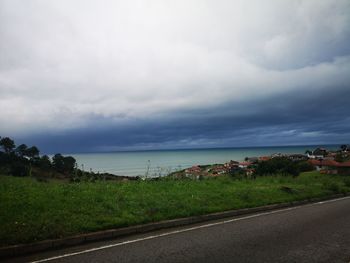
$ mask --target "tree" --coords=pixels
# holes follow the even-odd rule
[[[14,147],[15,149],[15,144],[13,140],[8,137],[5,137],[0,140],[0,145],[3,149],[6,152],[4,153],[9,153],[13,152]]]
[[[17,155],[21,157],[25,156],[28,148],[26,144],[22,144],[18,146],[15,151]]]
[[[35,146],[33,146],[29,148],[25,151],[25,156],[30,157],[28,158],[33,159],[39,157],[39,153],[40,153],[39,149]]]
[[[349,145],[344,144],[340,146],[341,150],[344,152],[348,150],[349,149]]]
[[[295,162],[291,162],[283,169],[285,170],[283,170],[285,174],[289,174],[293,176],[293,177],[297,177],[300,173],[300,172],[299,168]]]
[[[341,152],[338,152],[335,157],[335,161],[340,162],[342,162],[346,161],[346,154]]]
[[[72,156],[68,156],[63,158],[64,166],[64,172],[68,172],[67,173],[74,171],[75,166],[76,164],[76,160]]]
[[[55,170],[62,173],[69,173],[73,171],[76,165],[76,159],[71,156],[62,156],[62,155],[58,153],[57,155],[56,153],[52,159],[53,161],[53,163],[52,163]]]
[[[313,151],[313,155],[321,156],[325,156],[327,154],[327,150],[322,148],[317,148]]]
[[[299,171],[302,172],[312,171],[315,170],[314,166],[309,163],[306,161],[300,161],[302,162],[298,162],[297,165]]]
[[[64,168],[64,163],[63,156],[60,154],[58,153],[54,155],[52,159],[52,163],[55,170],[59,172],[63,172]]]
[[[38,166],[43,169],[46,170],[50,169],[52,165],[50,159],[47,155],[43,155],[38,161]]]
[[[312,152],[310,150],[306,150],[305,153],[305,154],[310,155],[312,155]]]

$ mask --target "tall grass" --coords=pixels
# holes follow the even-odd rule
[[[120,227],[162,220],[241,208],[251,207],[328,195],[341,192],[350,192],[350,186],[348,177],[324,175],[315,172],[303,174],[296,178],[281,176],[272,176],[260,177],[255,180],[237,180],[227,177],[220,177],[195,181],[187,180],[164,179],[159,181],[101,182],[94,182],[70,183],[57,181],[45,182],[39,182],[32,178],[25,178],[0,176],[0,245],[6,245],[31,242],[47,239],[63,237],[80,233]]]

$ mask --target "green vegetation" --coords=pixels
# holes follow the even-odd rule
[[[12,139],[7,137],[0,138],[0,172],[4,174],[16,176],[40,176],[49,174],[54,175],[60,174],[64,177],[72,177],[76,168],[76,160],[70,156],[65,157],[60,154],[56,154],[51,162],[50,158],[46,155],[40,156],[40,150],[35,146],[28,147],[26,144],[22,144],[17,147]]]
[[[285,176],[262,176],[252,180],[245,179],[239,180],[226,176],[193,180],[164,178],[156,181],[133,181],[121,182],[115,181],[109,182],[105,181],[70,183],[59,180],[51,180],[47,182],[43,182],[31,177],[0,176],[0,245],[2,246],[70,236],[75,234],[169,219],[203,214],[240,208],[253,207],[270,204],[330,195],[336,193],[350,192],[349,176],[324,175],[314,171],[303,173],[299,177]]]
[[[40,156],[40,150],[35,146],[28,147],[26,144],[22,144],[16,147],[15,142],[9,137],[0,137],[0,174],[6,175],[19,176],[23,177],[26,176],[34,177],[44,181],[54,178],[68,180],[76,182],[83,181],[108,180],[121,180],[126,177],[117,177],[108,173],[101,173],[88,172],[78,169],[76,161],[72,156],[64,156],[58,153],[53,156],[52,160],[46,155]]]
[[[270,175],[279,174],[289,176],[291,175],[295,177],[299,175],[302,172],[314,171],[314,167],[306,161],[293,161],[286,157],[276,157],[269,160],[262,162],[258,163],[255,168],[255,175],[263,176]]]
[[[333,194],[350,192],[350,176],[328,175],[312,171],[314,167],[304,160],[298,160],[278,156],[266,161],[252,163],[247,169],[239,168],[238,163],[227,170],[223,165],[214,165],[202,166],[194,172],[194,176],[188,176],[184,169],[166,177],[143,181],[138,178],[131,178],[83,171],[77,168],[74,157],[55,154],[51,160],[47,155],[40,156],[40,150],[35,146],[28,147],[25,143],[18,146],[8,137],[0,138],[0,246],[58,238],[77,234],[150,222],[222,211],[305,199]],[[337,153],[337,158],[344,160],[349,157],[347,145],[343,145]]]

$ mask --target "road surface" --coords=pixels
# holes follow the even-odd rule
[[[47,252],[8,260],[11,262],[120,262],[239,262],[350,262],[350,196],[340,199],[273,211],[214,221],[183,227],[170,229],[108,241],[93,243],[77,247]]]

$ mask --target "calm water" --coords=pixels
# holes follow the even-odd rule
[[[313,149],[317,146],[290,146],[286,147],[268,147],[246,148],[207,149],[179,150],[142,151],[128,152],[98,153],[75,154],[71,154],[77,161],[80,168],[84,165],[84,170],[92,170],[96,172],[109,172],[117,175],[138,176],[136,175],[144,176],[149,169],[148,175],[151,176],[165,175],[172,171],[189,167],[193,165],[204,164],[224,163],[230,160],[235,160],[240,161],[247,157],[270,155],[274,153],[303,153],[308,149]],[[337,149],[339,146],[324,146],[328,149]]]

